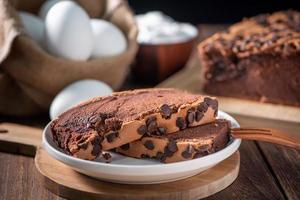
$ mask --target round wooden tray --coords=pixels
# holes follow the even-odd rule
[[[220,191],[229,186],[238,176],[240,163],[240,156],[238,151],[230,157],[209,170],[192,177],[182,180],[168,183],[149,185],[131,185],[111,183],[98,180],[79,173],[62,163],[52,158],[43,148],[39,147],[37,150],[35,158],[35,164],[41,175],[40,178],[41,183],[52,192],[60,196],[72,199],[140,199],[197,199],[207,197]]]

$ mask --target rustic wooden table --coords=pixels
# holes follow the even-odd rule
[[[241,164],[239,176],[233,184],[224,190],[214,195],[206,199],[295,199],[300,199],[300,151],[270,144],[261,142],[254,142],[244,141],[240,147],[241,159]],[[29,156],[19,155],[18,152],[5,152],[1,147],[0,141],[0,199],[10,199],[14,200],[21,199],[64,199],[53,194],[41,186],[38,181],[39,175],[34,165],[33,157]],[[254,124],[260,126],[266,126],[277,128],[282,128],[300,135],[300,123],[291,123],[275,120],[262,119],[255,117],[250,117],[235,115],[243,127],[243,125]],[[31,118],[11,118],[0,116],[0,122],[12,122],[34,126],[43,127],[49,120],[47,116],[42,116]],[[200,38],[203,38],[218,30],[222,29],[225,26],[214,26],[202,25],[200,28]],[[189,60],[188,67],[195,64],[196,60]]]

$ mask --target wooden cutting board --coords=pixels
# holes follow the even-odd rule
[[[54,159],[41,147],[42,137],[42,130],[40,129],[21,125],[6,123],[0,124],[0,150],[12,151],[18,153],[29,155],[35,155],[35,164],[37,169],[40,173],[39,181],[48,189],[54,193],[60,196],[73,199],[157,199],[197,199],[206,197],[216,193],[229,186],[238,176],[240,164],[240,157],[239,152],[234,153],[232,156],[210,169],[195,176],[182,180],[169,183],[149,185],[131,185],[110,183],[94,179],[76,172],[64,164]]]
[[[271,119],[287,121],[300,123],[300,107],[289,106],[273,104],[269,103],[259,103],[261,102],[226,97],[217,97],[219,101],[220,110],[222,110],[229,113],[247,116],[257,117]],[[200,66],[198,61],[196,55],[193,55],[191,59],[193,60],[193,67],[188,67],[180,71],[165,81],[158,85],[158,87],[173,87],[190,91],[196,93],[203,93],[202,88],[203,80],[201,80],[200,71]]]

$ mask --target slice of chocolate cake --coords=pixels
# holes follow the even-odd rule
[[[230,122],[226,120],[217,120],[211,123],[195,127],[190,128],[174,133],[170,134],[166,134],[162,136],[145,136],[141,139],[122,146],[116,149],[116,151],[127,156],[138,158],[154,158],[167,163],[175,162],[193,159],[201,157],[217,151],[225,147],[229,141],[230,129]]]
[[[198,95],[174,89],[144,89],[142,90],[137,90],[114,93],[109,96],[95,98],[87,102],[81,104],[67,111],[61,115],[51,123],[51,128],[54,141],[56,141],[59,147],[63,149],[70,154],[77,157],[91,160],[96,158],[102,150],[109,150],[139,139],[144,135],[162,135],[174,132],[214,121],[217,114],[218,107],[218,103],[216,99],[211,97]]]
[[[243,21],[232,26],[227,30],[216,34],[199,44],[199,51],[202,65],[204,79],[206,80],[203,90],[209,94],[242,98],[267,102],[300,106],[300,12],[294,11],[285,11],[272,14],[266,14],[243,20]]]

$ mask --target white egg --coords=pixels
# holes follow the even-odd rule
[[[64,88],[63,90],[59,92],[52,102],[50,108],[50,118],[53,119],[60,115],[63,112],[75,105],[76,105],[81,102],[89,99],[94,97],[108,95],[112,93],[113,92],[112,88],[105,83],[97,80],[90,80],[89,79],[85,80],[77,81]]]
[[[45,32],[47,47],[48,51],[52,54],[56,56],[68,59],[75,60],[87,60],[90,56],[92,51],[93,45],[93,36],[87,13],[77,4],[71,1],[61,1],[52,6],[48,12],[45,19]]]
[[[44,46],[44,22],[38,17],[30,13],[25,12],[21,11],[23,12],[19,12],[19,16],[27,34],[35,41],[41,46]]]
[[[94,47],[91,56],[93,58],[97,58],[110,56],[114,56],[120,54],[126,50],[127,46],[127,42],[125,37],[123,34],[116,26],[109,22],[103,20],[97,19],[91,19],[90,21],[92,29],[94,36]]]
[[[51,7],[57,3],[58,2],[62,0],[47,0],[49,1],[45,1],[41,7],[38,14],[39,15],[41,19],[45,19],[46,16]]]

